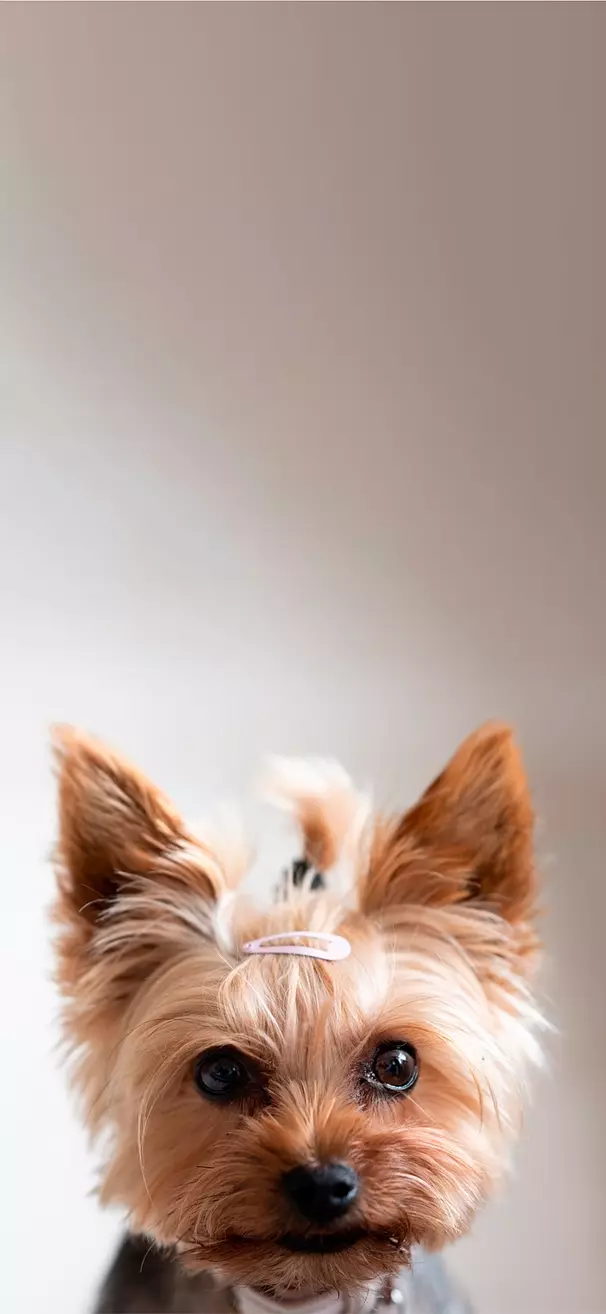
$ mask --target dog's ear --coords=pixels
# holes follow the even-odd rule
[[[536,885],[533,858],[533,834],[534,816],[522,761],[509,727],[489,723],[470,736],[413,808],[395,821],[377,824],[368,869],[361,884],[360,900],[363,910],[371,915],[406,902],[441,907],[472,901],[515,923],[526,921],[535,909]]]
[[[59,781],[59,840],[57,850],[58,895],[53,914],[59,929],[57,948],[57,980],[65,1000],[64,1033],[76,1059],[77,1076],[90,1108],[91,1122],[99,1122],[105,1115],[105,1088],[129,1006],[157,971],[192,951],[200,964],[206,954],[215,957],[220,896],[238,875],[235,850],[204,842],[191,832],[162,793],[134,767],[95,740],[68,728],[54,733]]]
[[[65,994],[75,997],[91,974],[101,970],[105,976],[104,996],[115,1001],[127,999],[133,988],[173,955],[215,940],[217,902],[242,874],[247,856],[242,846],[207,843],[191,832],[166,798],[141,772],[97,741],[71,729],[56,730],[54,739],[59,779],[59,840],[57,850],[58,897],[53,914],[61,932],[58,944],[59,982]]]
[[[60,727],[53,734],[59,781],[59,825],[58,866],[62,891],[77,914],[94,925],[111,909],[112,901],[140,879],[161,877],[195,886],[200,894],[211,901],[217,898],[222,889],[222,873],[212,853],[191,834],[170,802],[140,771],[99,742],[71,728]]]

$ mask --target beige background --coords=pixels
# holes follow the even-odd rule
[[[117,1226],[87,1196],[93,1172],[51,1052],[52,998],[44,910],[52,886],[46,859],[54,824],[45,730],[52,719],[77,720],[122,745],[196,814],[216,797],[242,791],[262,750],[329,752],[340,756],[387,801],[409,801],[468,729],[490,714],[518,723],[536,788],[546,880],[549,1007],[563,1034],[553,1046],[552,1078],[539,1084],[513,1182],[453,1257],[484,1314],[599,1314],[606,1309],[604,1278],[605,731],[604,498],[604,7],[600,5],[4,5],[0,16],[2,545],[1,957],[5,1002],[1,1201],[5,1308],[79,1314]]]

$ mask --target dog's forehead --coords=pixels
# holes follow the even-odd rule
[[[245,1039],[270,1065],[301,1079],[317,1069],[318,1057],[350,1053],[363,1039],[384,1005],[390,977],[388,961],[379,939],[371,929],[354,923],[339,925],[339,933],[347,937],[352,950],[346,958],[330,961],[286,953],[247,954],[225,979],[217,997],[220,1025],[241,1044]],[[287,919],[283,913],[277,920],[281,927]]]

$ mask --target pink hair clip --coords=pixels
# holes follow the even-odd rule
[[[310,957],[327,961],[338,961],[347,958],[352,951],[348,940],[337,934],[319,933],[307,930],[302,931],[291,931],[268,935],[244,944],[243,949],[248,954],[287,954]],[[301,939],[312,939],[322,943],[316,947],[301,943]]]

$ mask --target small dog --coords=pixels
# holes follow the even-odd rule
[[[398,1273],[409,1266],[414,1246],[432,1252],[461,1236],[503,1172],[519,1125],[528,1065],[539,1058],[540,1014],[530,993],[537,957],[533,813],[521,760],[508,727],[489,725],[470,736],[416,805],[395,819],[378,816],[335,764],[277,762],[270,784],[275,800],[293,809],[302,833],[302,852],[271,909],[256,912],[236,890],[249,860],[240,843],[195,833],[147,778],[108,749],[72,729],[57,732],[60,814],[57,900],[59,983],[65,997],[64,1028],[88,1127],[103,1139],[102,1201],[125,1207],[132,1232],[178,1258],[179,1281],[229,1285],[231,1308],[289,1307],[338,1292],[336,1309],[376,1309],[377,1302],[402,1299]],[[195,1308],[224,1309],[218,1300]]]

